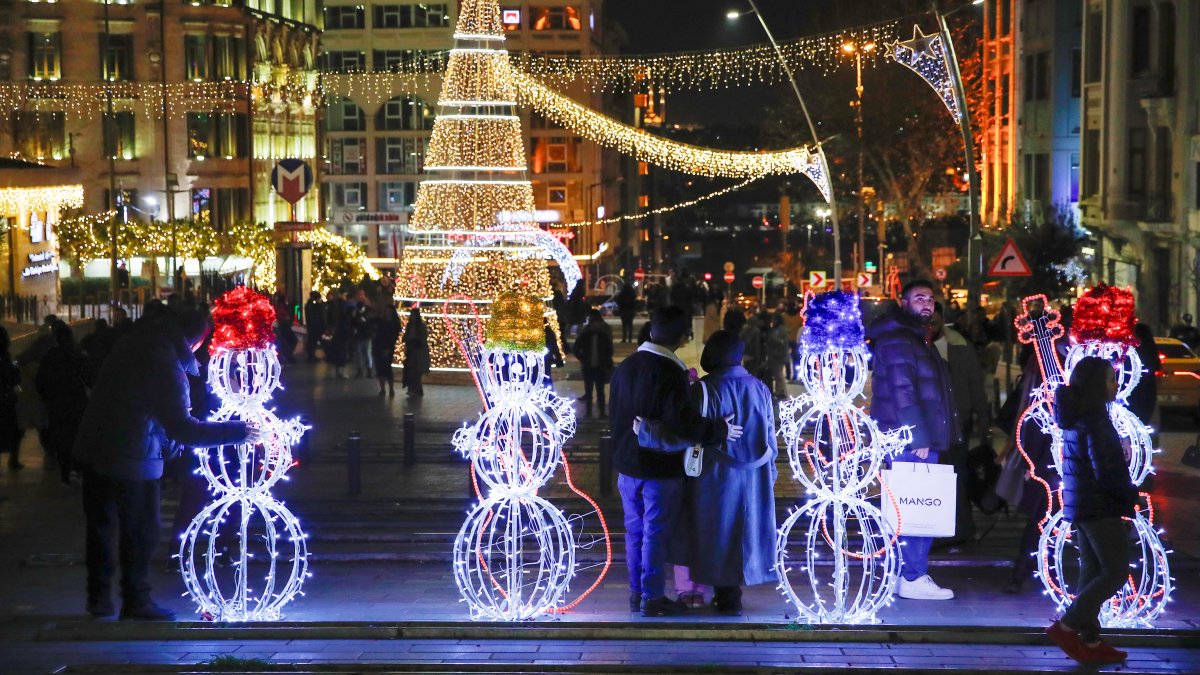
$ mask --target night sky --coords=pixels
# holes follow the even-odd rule
[[[605,6],[610,19],[620,24],[630,38],[623,51],[630,54],[718,49],[765,43],[766,37],[755,16],[746,16],[736,21],[727,20],[726,14],[730,9],[749,10],[747,0],[607,0]],[[756,87],[704,93],[680,92],[668,97],[668,123],[733,124],[756,123],[761,119],[763,108],[776,101],[779,96],[792,95],[786,88]],[[813,22],[809,8],[820,3],[795,0],[758,0],[758,4],[777,40],[782,41],[822,31]]]

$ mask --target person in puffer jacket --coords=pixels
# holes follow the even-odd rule
[[[881,316],[871,323],[867,334],[873,345],[873,374],[870,413],[882,430],[911,426],[912,441],[905,451],[895,457],[895,461],[937,464],[940,453],[946,453],[959,439],[960,434],[948,366],[930,340],[930,324],[935,310],[934,289],[932,282],[918,280],[907,283],[902,290],[899,308]],[[903,562],[898,592],[901,598],[920,600],[948,600],[954,597],[953,591],[939,587],[928,575],[928,555],[933,540],[928,537],[900,537],[903,544]]]
[[[241,421],[207,422],[192,417],[188,375],[199,373],[194,353],[213,329],[208,314],[189,309],[178,316],[140,322],[114,349],[100,370],[76,437],[73,455],[83,474],[83,503],[86,522],[87,611],[94,616],[112,615],[111,584],[118,557],[114,539],[119,540],[119,560],[121,572],[122,619],[172,620],[175,613],[154,603],[150,598],[149,569],[161,528],[159,511],[160,489],[164,458],[176,454],[183,447],[213,447],[257,439],[258,431]]]
[[[1063,473],[1062,498],[1065,518],[1075,526],[1075,542],[1080,554],[1081,568],[1074,601],[1061,618],[1047,629],[1047,634],[1070,656],[1083,664],[1106,664],[1123,662],[1127,655],[1101,640],[1099,616],[1102,605],[1124,586],[1129,570],[1130,559],[1129,524],[1125,519],[1133,516],[1138,493],[1129,476],[1125,449],[1109,417],[1108,404],[1114,400],[1117,388],[1113,366],[1107,360],[1097,357],[1086,357],[1077,364],[1071,375],[1070,386],[1060,387],[1056,395],[1056,412],[1063,435]]]

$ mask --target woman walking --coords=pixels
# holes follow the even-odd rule
[[[415,306],[411,310],[409,319],[404,331],[405,359],[402,384],[408,391],[407,395],[411,397],[424,397],[422,378],[430,369],[430,351],[428,343],[428,329],[421,315],[419,307]]]
[[[399,315],[394,301],[388,301],[381,304],[379,309],[373,334],[371,347],[373,364],[379,384],[379,391],[378,396],[383,397],[385,393],[385,384],[388,397],[394,397],[394,382],[393,363],[395,347],[402,329]]]
[[[1115,398],[1117,386],[1113,367],[1106,359],[1088,356],[1080,361],[1072,373],[1069,386],[1058,389],[1056,414],[1063,433],[1063,485],[1062,496],[1065,518],[1075,526],[1076,544],[1080,553],[1080,574],[1074,601],[1058,621],[1047,628],[1047,633],[1068,656],[1083,664],[1107,664],[1124,662],[1128,654],[1114,648],[1100,638],[1099,614],[1102,606],[1125,585],[1130,565],[1129,524],[1125,519],[1133,516],[1138,494],[1130,478],[1121,440],[1110,419],[1107,407]]]

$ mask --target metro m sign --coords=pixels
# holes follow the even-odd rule
[[[314,177],[312,170],[304,160],[298,159],[284,159],[278,161],[271,174],[272,187],[279,196],[289,203],[294,204],[302,198],[312,186]]]

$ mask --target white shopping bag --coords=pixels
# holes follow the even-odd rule
[[[891,470],[883,471],[882,475],[888,489],[882,491],[881,509],[887,523],[894,531],[898,529],[901,536],[914,536],[938,538],[953,537],[955,533],[957,480],[952,465],[906,462],[894,462]],[[897,523],[897,506],[899,511],[899,523]]]

